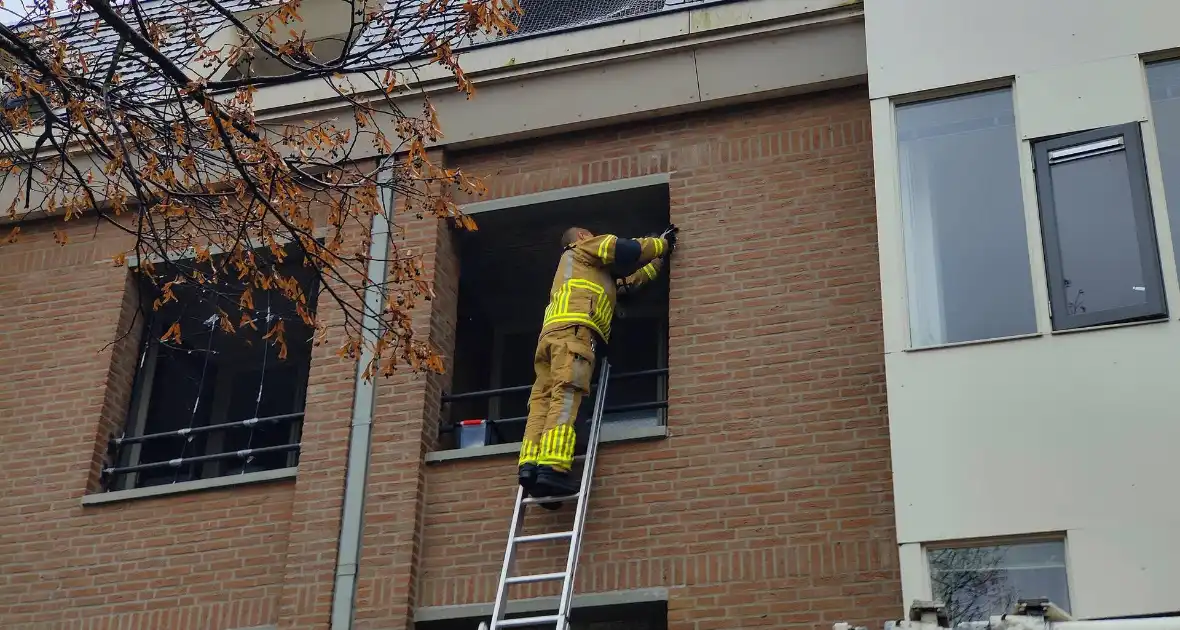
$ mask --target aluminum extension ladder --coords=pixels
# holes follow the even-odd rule
[[[480,623],[479,630],[496,630],[531,627],[569,630],[573,591],[594,468],[600,437],[605,398],[610,371],[609,363],[604,356],[601,363],[591,422],[586,454],[575,458],[584,462],[579,491],[576,495],[540,498],[527,497],[523,488],[518,486],[515,505],[512,518],[491,621]],[[562,580],[562,587],[556,614],[505,619],[508,600],[507,592],[510,585],[553,581]],[[554,540],[568,540],[569,549],[564,572],[516,576],[512,573],[518,545]],[[573,530],[532,535],[520,535],[526,507],[559,501],[567,501],[577,498]]]

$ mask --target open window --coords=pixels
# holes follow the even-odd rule
[[[293,467],[297,464],[313,330],[305,324],[296,307],[279,289],[252,288],[252,307],[239,299],[243,286],[235,277],[223,278],[218,284],[178,283],[169,287],[176,298],[155,306],[162,292],[146,278],[140,285],[144,342],[123,435],[111,439],[109,465],[104,471],[104,485],[107,490],[127,489]],[[317,274],[293,252],[280,263],[272,263],[282,276],[297,279],[308,298],[308,309],[313,309]],[[156,273],[171,279],[178,271],[171,265],[157,265]],[[180,339],[166,334],[175,322],[179,324]],[[255,250],[255,257],[268,258],[270,252]]]
[[[575,600],[570,622],[570,630],[666,630],[668,626],[668,605],[666,600],[639,601],[623,604],[578,605],[579,598]],[[413,630],[476,630],[481,622],[486,623],[492,614],[466,616],[462,608],[477,608],[477,606],[442,607],[453,609],[452,616],[441,610],[436,612],[429,609],[419,609]],[[557,607],[556,598],[541,598],[533,600],[516,601],[510,604],[507,619],[544,614],[548,614]]]
[[[519,442],[523,435],[529,391],[534,378],[533,359],[554,274],[561,253],[560,236],[569,226],[582,226],[594,232],[636,237],[660,232],[669,222],[667,185],[658,185],[486,212],[475,216],[480,229],[460,235],[461,271],[453,383],[444,425],[442,449]],[[665,274],[642,290],[619,301],[608,351],[613,375],[607,392],[605,421],[610,426],[650,427],[663,425],[666,394],[668,287]],[[580,408],[579,422],[585,422],[592,410],[594,400],[588,397]]]

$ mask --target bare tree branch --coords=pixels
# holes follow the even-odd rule
[[[390,0],[382,4],[352,0],[74,0],[59,14],[48,0],[39,0],[16,24],[0,25],[0,87],[6,106],[0,121],[0,204],[13,242],[25,231],[48,228],[62,246],[70,240],[69,222],[87,215],[127,238],[127,245],[111,262],[123,266],[133,255],[140,263],[133,269],[158,295],[152,311],[174,299],[183,285],[187,297],[240,306],[243,322],[222,322],[222,328],[239,328],[258,316],[251,304],[253,291],[280,290],[301,322],[323,340],[328,324],[316,308],[327,300],[335,304],[343,356],[358,354],[372,215],[385,212],[393,223],[397,209],[384,207],[380,199],[396,197],[403,212],[449,219],[474,229],[451,199],[453,192],[480,193],[483,185],[463,173],[431,163],[425,148],[442,134],[432,106],[422,91],[408,88],[408,80],[429,65],[444,68],[460,91],[474,91],[454,52],[476,36],[510,33],[520,12],[516,0]],[[419,258],[395,247],[389,256],[375,366],[387,374],[401,365],[427,370],[442,369],[437,353],[413,335],[410,313],[432,295]],[[253,103],[259,90],[310,84],[326,86],[352,116],[299,123],[261,121]],[[306,24],[299,12],[312,7],[342,18],[332,25]],[[317,280],[309,285],[283,265],[288,258],[299,259]],[[164,327],[170,344],[184,334],[178,321]],[[400,107],[405,101],[423,104],[413,116]],[[266,343],[286,344],[279,334],[267,334]],[[315,52],[328,44],[341,47],[327,54]]]

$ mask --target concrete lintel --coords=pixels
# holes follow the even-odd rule
[[[426,455],[425,460],[427,464],[458,460],[475,459],[508,455],[516,455],[520,448],[520,443],[508,443],[487,446],[431,452]],[[602,429],[601,442],[606,443],[661,439],[668,437],[668,427],[663,425],[653,425],[643,426],[629,425],[613,426],[609,424],[605,424]]]
[[[295,478],[297,466],[279,469],[182,482],[161,486],[154,486],[84,495],[82,499],[82,505],[96,505],[206,490]]]
[[[658,173],[649,175],[569,187],[466,204],[460,207],[466,215],[551,202],[625,190],[669,184],[671,173]]]
[[[664,602],[668,601],[668,590],[664,587],[639,589],[598,593],[576,594],[573,599],[573,608],[592,608]],[[487,617],[493,613],[493,603],[485,603],[422,607],[415,610],[414,623]],[[546,597],[524,600],[510,601],[507,606],[508,614],[540,612],[557,609],[558,597]]]
[[[649,14],[636,19],[612,22],[505,41],[460,51],[465,74],[479,83],[490,80],[519,80],[539,73],[558,72],[620,59],[762,35],[798,23],[822,22],[846,15],[864,15],[860,0],[744,0],[685,6],[673,11]],[[340,104],[340,96],[326,81],[311,80],[303,82],[261,88],[255,96],[256,112],[303,117],[332,103]],[[406,86],[412,89],[455,91],[452,73],[439,65],[428,65],[406,74],[406,68],[392,68],[403,73]],[[355,82],[360,76],[351,73],[348,77]]]

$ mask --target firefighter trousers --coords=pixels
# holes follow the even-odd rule
[[[529,411],[520,454],[519,465],[534,464],[549,466],[558,471],[567,472],[572,468],[576,437],[573,425],[583,398],[588,394],[595,363],[596,338],[594,332],[586,326],[574,326],[547,332],[540,337],[534,359],[535,377],[528,404]]]

